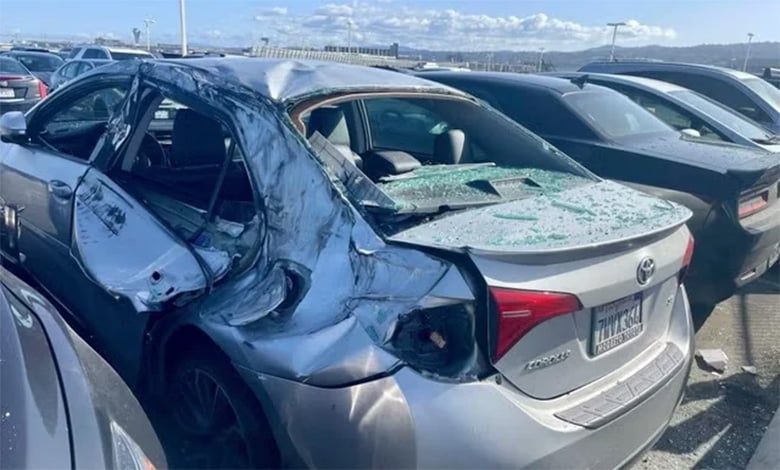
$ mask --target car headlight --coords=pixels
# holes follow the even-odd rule
[[[112,421],[110,424],[114,462],[114,468],[118,470],[157,470],[154,465],[145,454],[138,444],[127,434],[127,432],[116,423]]]

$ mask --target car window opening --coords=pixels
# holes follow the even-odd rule
[[[106,125],[112,113],[117,110],[124,100],[128,85],[114,85],[97,89],[82,96],[77,100],[69,102],[39,123],[33,123],[31,127],[36,128],[31,134],[35,140],[49,148],[63,154],[83,160],[88,160],[106,129]]]
[[[136,152],[129,151],[115,172],[118,180],[143,201],[152,212],[165,222],[185,241],[195,248],[220,250],[228,253],[233,262],[234,272],[242,270],[251,259],[248,255],[259,238],[261,219],[255,205],[252,188],[241,149],[229,128],[217,120],[182,104],[166,98],[156,100]]]
[[[548,192],[562,191],[588,182],[591,177],[578,166],[572,164],[550,145],[526,132],[517,132],[517,126],[500,115],[470,101],[431,97],[405,97],[367,97],[323,105],[301,115],[305,134],[324,163],[346,187],[348,192],[366,208],[377,207],[392,213],[431,213],[510,201]],[[364,110],[365,120],[355,113],[355,109]]]

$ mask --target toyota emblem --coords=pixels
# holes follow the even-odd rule
[[[640,285],[644,285],[648,283],[654,274],[655,272],[655,263],[652,258],[646,257],[640,261],[637,270],[637,280]]]

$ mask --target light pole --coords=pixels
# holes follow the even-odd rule
[[[537,67],[537,72],[542,72],[543,60],[544,51],[545,51],[544,47],[541,47],[540,50]]]
[[[616,22],[612,23],[607,23],[607,26],[613,27],[613,32],[609,62],[612,62],[614,59],[614,55],[617,31],[620,26],[624,26],[627,24],[624,22]]]
[[[155,24],[155,20],[151,19],[144,19],[143,21],[145,26],[145,30],[147,47],[147,51],[151,51],[151,40],[150,35],[151,25]]]
[[[185,4],[185,0],[179,0],[180,19],[181,51],[181,55],[184,56],[188,55],[187,35],[186,30],[186,21]]]
[[[351,53],[351,48],[352,28],[354,23],[353,22],[352,18],[348,18],[347,21],[348,30],[347,45],[347,53]]]
[[[746,53],[742,70],[746,72],[747,65],[749,60],[751,45],[752,39],[755,35],[752,33],[748,33],[748,40]]]

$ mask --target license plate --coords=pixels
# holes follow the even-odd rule
[[[642,293],[637,294],[620,299],[611,303],[595,307],[592,311],[591,355],[596,356],[615,348],[624,343],[638,336],[643,331],[642,304]]]
[[[169,119],[169,115],[168,111],[155,111],[154,115],[154,119],[159,120],[167,120]]]
[[[0,98],[13,98],[15,95],[14,90],[9,88],[0,88]]]

